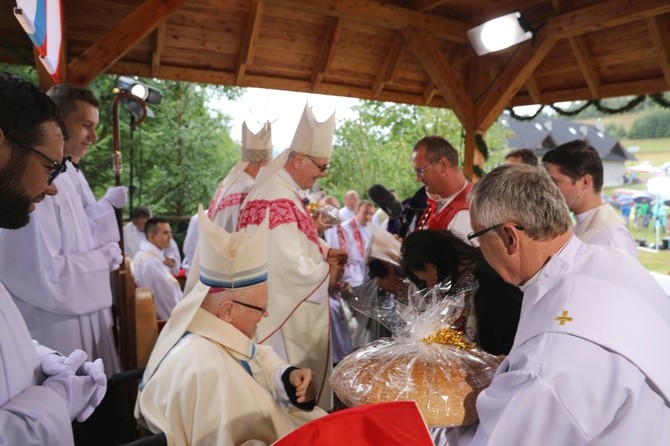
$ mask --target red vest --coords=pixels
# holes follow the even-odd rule
[[[446,230],[457,212],[469,209],[469,205],[466,199],[468,194],[474,185],[468,182],[465,188],[459,193],[454,198],[443,210],[436,214],[435,212],[436,206],[436,202],[430,198],[427,199],[428,205],[421,217],[416,228],[417,230],[428,229],[441,229]]]

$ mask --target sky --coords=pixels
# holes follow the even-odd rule
[[[247,125],[252,132],[256,133],[265,121],[269,120],[272,126],[272,140],[275,154],[279,153],[289,146],[291,142],[306,103],[310,105],[315,116],[319,122],[325,121],[335,111],[337,121],[354,118],[357,114],[350,108],[358,103],[359,99],[324,95],[255,88],[246,88],[243,96],[234,101],[224,100],[212,103],[210,106],[232,117],[231,128],[231,137],[237,142],[241,142],[241,132],[242,124],[246,121]]]

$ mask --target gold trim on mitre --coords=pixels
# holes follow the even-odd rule
[[[198,243],[199,251],[200,282],[210,287],[230,289],[237,289],[252,286],[266,281],[268,270],[268,220],[267,215],[257,231],[252,235],[241,232],[229,233],[219,226],[213,223],[209,217],[204,213],[200,204],[198,211],[199,239]]]
[[[290,147],[291,150],[314,157],[321,158],[331,158],[334,132],[335,128],[335,112],[325,121],[319,124],[310,107],[306,104],[304,111],[300,120]]]
[[[270,161],[272,158],[272,146],[271,125],[269,121],[266,122],[256,135],[248,129],[246,122],[243,123],[242,128],[242,133],[241,156],[242,161],[255,162]]]

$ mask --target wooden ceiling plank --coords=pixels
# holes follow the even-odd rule
[[[324,75],[329,69],[335,54],[335,49],[340,40],[343,26],[343,21],[338,18],[333,18],[330,25],[322,46],[319,57],[316,62],[312,77],[313,90],[317,89]]]
[[[373,83],[372,90],[372,96],[375,97],[384,89],[385,85],[393,80],[406,46],[406,42],[402,33],[398,33],[395,38],[384,62],[376,78]]]
[[[350,1],[330,0],[262,0],[266,3],[279,7],[329,16],[380,27],[399,30],[408,27],[414,27],[425,30],[431,35],[442,39],[460,43],[467,42],[467,30],[471,27],[469,23],[445,17],[433,15],[414,10],[381,3],[377,1],[367,0]]]
[[[425,30],[410,27],[403,29],[403,35],[437,87],[438,90],[448,103],[452,103],[454,112],[464,127],[471,128],[474,123],[475,115],[475,108],[472,100],[462,84],[459,77],[446,58],[436,41]]]
[[[179,8],[187,0],[147,0],[125,18],[115,27],[68,64],[68,81],[76,85],[84,86],[91,82],[94,78],[111,66],[136,44],[150,33],[166,18],[175,10]]]
[[[667,22],[663,16],[655,16],[657,17],[647,19],[647,21],[653,45],[657,52],[660,65],[666,82],[667,88],[670,88],[670,33],[668,29]]]
[[[586,44],[585,39],[581,36],[575,36],[568,39],[574,55],[577,60],[578,64],[585,79],[588,87],[592,95],[592,99],[600,98],[601,80],[590,51]]]
[[[522,44],[513,58],[503,69],[496,80],[491,86],[484,97],[476,103],[477,111],[477,130],[484,131],[495,121],[518,91],[533,73],[555,44],[555,39],[547,37],[543,30],[536,35],[534,44],[529,42]]]
[[[157,77],[158,70],[160,66],[160,62],[161,56],[165,42],[166,28],[166,21],[162,21],[156,29],[154,39],[152,53],[151,69],[152,77]]]
[[[548,20],[542,30],[555,39],[566,38],[625,24],[670,12],[670,3],[666,0],[633,1],[625,0],[608,0],[594,4],[590,6],[573,10],[567,13],[556,16]]]
[[[238,54],[238,59],[236,67],[236,83],[241,84],[245,75],[247,67],[253,62],[254,52],[257,44],[262,16],[266,5],[262,2],[252,1],[250,7],[248,19],[240,50]]]

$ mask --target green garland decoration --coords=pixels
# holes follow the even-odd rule
[[[662,107],[667,109],[670,108],[670,102],[667,101],[662,93],[658,93],[660,94],[655,94],[649,95],[650,99],[654,102]]]
[[[486,173],[481,167],[477,165],[473,165],[473,173],[480,178],[482,178],[485,174]]]
[[[475,141],[479,150],[483,156],[485,161],[488,160],[489,155],[489,151],[488,147],[481,134],[477,133],[476,135],[475,133]]]
[[[561,108],[554,105],[553,104],[549,105],[550,108],[555,111],[559,114],[565,116],[575,116],[590,106],[595,102],[593,101],[588,101],[583,105],[577,108],[572,110],[570,109],[561,109]]]

